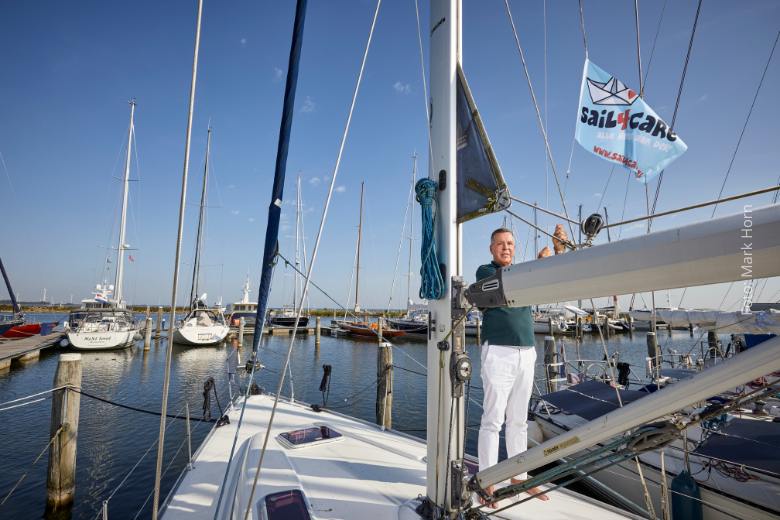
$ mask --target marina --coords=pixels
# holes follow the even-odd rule
[[[780,81],[775,52],[780,40],[780,6],[755,0],[714,6],[686,3],[504,1],[495,5],[449,0],[344,5],[314,2],[219,5],[199,0],[185,6],[139,0],[132,21],[101,4],[75,12],[58,5],[0,7],[0,47],[9,48],[6,114],[0,122],[0,231],[7,245],[0,264],[7,299],[0,302],[0,518],[202,520],[458,520],[515,519],[780,520],[780,179],[775,171],[777,106],[768,95]]]

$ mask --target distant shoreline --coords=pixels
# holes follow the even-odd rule
[[[50,306],[25,306],[21,309],[26,313],[44,313],[57,314],[62,313],[66,314],[79,308],[75,306],[63,305],[52,305]],[[348,317],[351,315],[377,317],[375,316],[399,317],[406,313],[404,310],[394,309],[388,311],[373,309],[356,313],[352,312],[348,313]],[[312,316],[330,317],[335,316],[344,316],[344,309],[324,308],[319,309],[311,309],[305,312]],[[158,312],[158,306],[136,305],[138,306],[128,306],[128,309],[138,313],[145,313],[148,307],[152,316]],[[9,304],[2,304],[0,307],[0,313],[12,313],[12,306]],[[190,309],[187,307],[176,307],[176,313],[185,313]],[[161,306],[164,313],[170,313],[170,306]]]

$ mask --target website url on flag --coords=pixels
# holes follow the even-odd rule
[[[637,162],[617,152],[606,150],[598,146],[594,146],[593,151],[594,153],[603,157],[608,160],[619,163],[633,171],[636,178],[640,178],[644,176],[644,172],[637,167]]]

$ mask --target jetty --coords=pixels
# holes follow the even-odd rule
[[[0,371],[9,370],[13,361],[22,363],[33,360],[38,359],[42,350],[53,347],[56,347],[65,335],[63,332],[56,332],[42,336],[38,335],[20,339],[0,339]]]

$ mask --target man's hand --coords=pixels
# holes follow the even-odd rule
[[[553,236],[553,244],[554,250],[556,255],[566,253],[566,247],[565,243],[569,241],[566,233],[562,224],[557,224],[554,231]]]

